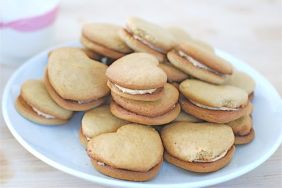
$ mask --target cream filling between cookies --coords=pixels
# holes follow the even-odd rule
[[[106,164],[102,162],[98,161],[97,160],[97,164],[100,166],[106,166]]]
[[[213,162],[218,160],[222,158],[227,154],[228,150],[229,149],[225,150],[220,154],[213,158],[208,160],[204,160],[196,159],[191,162]]]
[[[49,114],[44,113],[38,110],[37,108],[33,107],[32,106],[33,111],[34,111],[40,116],[42,116],[47,119],[53,119],[56,117]]]
[[[130,34],[133,38],[137,40],[143,44],[149,47],[150,48],[154,49],[154,50],[159,52],[163,54],[166,53],[163,49],[159,48],[146,40],[137,35],[130,31],[130,28],[129,30],[127,26],[125,29],[126,32]]]
[[[201,104],[198,103],[190,99],[189,100],[190,102],[197,106],[201,108],[212,110],[216,110],[227,111],[236,111],[240,109],[238,108],[223,107],[214,107],[208,106]]]
[[[125,88],[116,84],[114,84],[116,87],[124,93],[135,95],[138,94],[150,94],[154,93],[157,89],[153,89],[141,90],[136,90]]]
[[[178,55],[190,62],[193,66],[198,67],[198,68],[206,70],[215,74],[222,77],[225,77],[225,75],[212,69],[196,60],[190,56],[188,55],[184,52],[180,50],[176,52],[178,53]]]
[[[87,104],[92,102],[96,100],[89,99],[91,100],[77,100],[79,101],[75,100],[67,99],[69,101],[73,103],[83,104]]]

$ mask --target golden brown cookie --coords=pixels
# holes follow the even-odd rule
[[[181,168],[188,170],[188,171],[204,173],[217,171],[227,165],[231,160],[235,150],[234,143],[234,137],[232,129],[228,126],[224,125],[208,123],[201,123],[179,122],[175,122],[177,123],[172,123],[162,129],[161,133],[161,137],[166,151],[164,156],[167,161]]]
[[[50,83],[48,77],[47,70],[44,75],[44,83],[47,90],[52,99],[60,106],[64,108],[69,110],[73,109],[73,111],[82,111],[97,107],[104,103],[107,99],[107,97],[104,97],[100,99],[91,101],[86,103],[79,103],[78,101],[65,99],[60,96],[54,89]]]
[[[21,92],[16,101],[16,108],[21,115],[27,119],[40,124],[49,125],[65,124],[72,116],[72,112],[64,109],[57,105],[52,99],[45,88],[44,83],[40,80],[28,80],[24,82],[21,88]]]
[[[189,113],[198,118],[205,120],[209,122],[220,123],[226,123],[232,121],[241,117],[249,112],[252,107],[249,102],[247,93],[243,90],[239,88],[231,86],[221,85],[215,85],[192,79],[184,80],[180,85],[180,92],[185,96],[180,98],[180,103],[182,108],[185,112]]]
[[[231,64],[213,53],[204,49],[198,45],[194,44],[190,42],[185,42],[175,47],[175,49],[170,51],[167,55],[169,62],[182,71],[191,76],[204,81],[211,83],[218,84],[222,84],[225,82],[229,75],[231,75],[233,71]]]
[[[164,85],[164,93],[162,97],[158,100],[154,101],[139,101],[125,98],[116,94],[113,91],[112,96],[112,98],[118,105],[127,110],[137,114],[150,117],[154,117],[159,116],[168,112],[175,107],[175,106],[178,101],[179,93],[177,89],[172,85],[168,83]]]
[[[142,19],[140,18],[132,17],[127,20],[126,27],[120,31],[120,36],[126,43],[129,47],[138,52],[144,52],[149,53],[155,56],[159,61],[163,62],[165,59],[165,55],[174,45],[174,39],[170,32],[169,32],[165,29],[155,24]]]
[[[158,63],[157,59],[153,56],[149,54],[145,53],[133,53],[123,57],[119,59],[109,66],[106,72],[106,74],[109,80],[108,85],[114,93],[121,95],[126,98],[137,100],[151,101],[159,99],[163,93],[163,87],[167,80],[166,74],[158,67]]]
[[[177,117],[180,112],[180,106],[178,103],[169,111],[163,114],[158,116],[152,117],[147,116],[139,115],[133,112],[131,112],[123,108],[116,103],[114,102],[112,102],[110,106],[111,112],[116,116],[121,119],[127,120],[128,121],[137,123],[145,125],[163,125],[168,123],[172,121]]]
[[[118,34],[118,32],[121,28],[121,27],[113,24],[101,23],[90,23],[83,25],[82,30],[81,43],[88,49],[95,52],[100,55],[114,59],[117,59],[131,52],[131,50],[121,39]]]
[[[251,105],[251,103],[249,103],[245,106],[239,109],[234,111],[235,110],[230,111],[226,110],[212,110],[204,108],[199,107],[192,103],[188,100],[182,97],[179,101],[182,109],[183,110],[187,113],[191,114],[196,117],[203,120],[210,122],[219,123],[227,123],[231,121],[235,120],[243,116],[249,111],[250,111]]]
[[[46,73],[44,80],[48,91],[53,99],[61,106],[66,109],[76,111],[87,110],[101,104],[106,96],[109,94],[109,89],[106,84],[107,80],[105,74],[107,66],[96,61],[90,59],[81,49],[75,48],[70,48],[66,47],[54,50],[50,53],[48,61],[48,65]]]
[[[104,174],[115,178],[133,181],[146,181],[151,179],[156,176],[160,168],[163,158],[163,149],[162,142],[158,133],[155,129],[136,124],[128,124],[120,128],[114,133],[105,133],[91,139],[87,146],[87,152],[95,168],[100,172]]]

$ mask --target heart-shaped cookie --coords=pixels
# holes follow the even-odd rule
[[[139,90],[152,89],[162,87],[167,80],[166,74],[158,66],[158,60],[153,56],[149,54],[145,53],[133,53],[123,57],[114,62],[107,70],[106,74],[109,80],[114,83],[126,88],[136,90],[141,89]]]
[[[54,90],[49,92],[51,96],[57,103],[63,107],[68,109],[70,108],[77,111],[82,110],[86,110],[95,106],[101,104],[100,100],[110,92],[106,84],[107,80],[105,74],[107,66],[96,61],[90,59],[81,49],[77,48],[60,48],[51,52],[49,56],[47,73],[45,79],[48,83],[47,91]],[[62,99],[68,102],[70,104],[68,105],[62,102],[58,98]]]
[[[161,131],[161,135],[164,146],[166,150],[165,159],[169,162],[177,166],[185,169],[190,171],[199,172],[210,172],[218,170],[228,164],[231,159],[234,152],[234,137],[232,129],[229,126],[221,124],[205,123],[178,122],[170,124]]]
[[[118,129],[116,133],[107,133],[97,136],[90,140],[87,146],[87,151],[89,156],[92,160],[92,162],[96,169],[102,173],[116,178],[137,181],[143,181],[148,180],[154,177],[157,173],[162,162],[163,153],[163,149],[162,142],[158,133],[155,129],[148,127],[136,124],[128,124]]]
[[[109,80],[108,85],[112,91],[126,98],[137,100],[143,100],[147,101],[158,100],[161,96],[160,94],[167,80],[166,74],[163,70],[158,67],[158,60],[153,56],[149,54],[145,53],[133,53],[123,57],[114,62],[111,66],[107,69],[106,74]]]
[[[187,79],[181,83],[179,87],[180,91],[184,96],[180,98],[180,103],[182,108],[185,112],[189,113],[198,118],[205,120],[209,122],[220,123],[226,123],[234,120],[239,118],[247,113],[251,107],[251,105],[248,99],[248,94],[243,90],[239,88],[227,85],[216,85],[207,83],[199,80],[191,79]]]

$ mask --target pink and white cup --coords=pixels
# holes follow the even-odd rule
[[[54,23],[57,16],[58,11],[59,7],[59,0],[4,0],[0,7],[0,56],[4,57],[19,58],[26,58],[42,50],[51,45],[52,45],[54,37]]]

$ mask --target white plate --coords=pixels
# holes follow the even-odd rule
[[[118,180],[102,175],[93,168],[84,150],[80,144],[78,135],[79,131],[81,118],[83,113],[78,113],[64,126],[59,126],[55,127],[49,126],[40,126],[25,119],[17,113],[14,104],[15,100],[19,93],[21,84],[28,79],[38,79],[42,78],[44,68],[47,63],[47,51],[41,53],[32,58],[20,67],[12,76],[6,86],[3,97],[2,104],[3,115],[7,125],[14,136],[22,146],[39,159],[54,167],[67,173],[96,183],[113,186],[124,187],[190,187],[195,187],[211,185],[226,181],[235,178],[252,170],[261,164],[271,156],[280,145],[282,138],[282,104],[280,96],[266,79],[250,67],[239,60],[224,52],[217,50],[217,54],[229,61],[238,69],[246,72],[252,76],[255,80],[257,85],[255,91],[254,108],[253,117],[256,134],[255,140],[250,144],[243,146],[238,146],[234,157],[231,163],[226,167],[218,172],[207,174],[203,174],[191,173],[180,169],[165,162],[162,167],[158,176],[154,179],[148,182],[140,183]],[[78,45],[76,42],[68,45]]]

